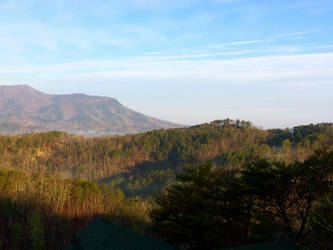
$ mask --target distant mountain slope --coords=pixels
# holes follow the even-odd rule
[[[90,96],[82,94],[60,95],[49,95],[36,90],[26,85],[16,85],[14,86],[0,86],[0,133],[12,134],[56,130],[86,135],[121,134],[140,132],[163,128],[172,128],[181,127],[180,125],[153,118],[134,111],[126,107],[113,98],[96,96]]]

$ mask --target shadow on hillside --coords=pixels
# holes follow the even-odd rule
[[[190,160],[185,162],[178,160],[171,160],[167,159],[162,161],[145,161],[135,165],[130,168],[127,172],[104,178],[99,179],[98,182],[102,184],[113,184],[115,188],[120,188],[124,193],[128,197],[132,197],[139,196],[145,198],[153,196],[161,191],[165,187],[170,184],[175,183],[176,179],[176,174],[183,171],[185,166],[188,164],[193,164],[201,162],[206,162],[206,160],[201,161],[197,160]],[[215,162],[216,157],[210,160]]]
[[[28,201],[14,200],[8,197],[0,197],[0,249],[38,249],[62,249],[73,239],[74,239],[77,235],[93,218],[84,216],[80,217],[70,217],[63,215],[54,212],[52,208],[41,205],[36,205],[36,202]]]
[[[164,161],[145,161],[135,165],[130,168],[127,172],[104,178],[99,179],[98,182],[102,184],[113,184],[115,188],[120,188],[124,193],[127,197],[131,197],[140,196],[144,198],[153,195],[157,193],[168,183],[174,182],[175,177],[174,173],[181,170],[184,164],[178,161],[162,160]]]

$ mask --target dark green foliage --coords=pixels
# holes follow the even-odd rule
[[[331,200],[324,200],[311,216],[311,227],[313,230],[314,237],[307,239],[306,244],[318,249],[328,249],[332,246],[333,242],[333,201]]]
[[[186,172],[177,176],[179,182],[169,187],[160,195],[156,197],[155,202],[157,206],[152,212],[152,216],[155,230],[170,241],[175,243],[188,245],[192,248],[197,249],[211,249],[215,247],[231,246],[241,244],[246,242],[247,234],[246,226],[249,221],[248,207],[251,201],[243,196],[241,190],[241,184],[233,172],[227,172],[217,171],[210,163],[202,165],[191,165],[186,168]]]
[[[289,239],[300,247],[310,246],[314,249],[329,249],[328,246],[333,243],[331,239],[332,234],[333,156],[333,151],[320,150],[303,162],[286,163],[282,161],[261,159],[248,162],[240,171],[233,171],[213,168],[211,164],[192,165],[187,167],[185,173],[177,176],[178,182],[166,188],[164,192],[155,198],[156,207],[151,211],[155,230],[163,237],[174,243],[187,246],[194,249],[212,249],[246,244],[250,242],[256,242],[280,239]]]
[[[19,248],[20,244],[24,239],[23,238],[24,231],[22,225],[18,222],[17,222],[12,226],[11,230],[12,234],[12,244],[14,248]]]
[[[40,212],[36,209],[34,209],[29,218],[29,233],[30,239],[31,249],[36,250],[40,250],[44,249],[45,245],[45,235],[43,221],[42,223]]]
[[[309,140],[312,143],[319,139],[324,134],[332,134],[332,124],[328,123],[321,123],[319,124],[312,124],[304,126],[298,126],[291,129],[274,129],[268,130],[270,133],[270,138],[268,142],[269,145],[277,145],[281,144],[281,142],[285,140],[289,140],[298,143],[305,139]],[[332,141],[329,142],[332,143]]]

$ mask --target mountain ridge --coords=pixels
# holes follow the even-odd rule
[[[57,130],[70,133],[92,136],[97,136],[105,134],[126,134],[131,133],[144,132],[156,129],[182,127],[182,125],[165,121],[151,117],[130,109],[122,104],[114,98],[103,96],[93,96],[80,93],[56,95],[47,94],[37,90],[27,85],[4,85],[0,87],[0,133],[9,134],[15,134],[35,132],[44,132],[52,130]]]

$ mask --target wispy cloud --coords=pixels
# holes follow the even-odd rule
[[[332,49],[333,48],[333,44],[331,44],[327,45],[317,46],[313,47],[313,49]]]
[[[279,8],[292,10],[294,11],[298,11],[302,10],[311,15],[320,15],[328,12],[332,12],[333,8],[333,2],[330,0],[319,0],[321,1],[313,0],[299,0],[301,1],[296,1],[290,2],[290,4],[284,6]]]
[[[224,48],[228,46],[237,46],[253,44],[261,43],[263,41],[261,40],[250,40],[246,41],[238,41],[226,43],[216,44],[214,44],[206,46],[208,48]]]
[[[171,8],[177,8],[191,5],[197,2],[196,0],[184,0],[180,1],[176,0],[130,0],[129,2],[135,5],[136,6],[144,7],[147,8],[147,7],[155,9],[157,8],[161,10],[167,10]]]
[[[215,2],[224,4],[233,3],[245,1],[247,0],[215,0]]]
[[[328,121],[325,117],[331,113],[330,108],[333,104],[331,99],[333,74],[333,53],[323,53],[283,56],[271,56],[226,60],[202,59],[198,60],[172,59],[165,60],[164,56],[143,57],[118,60],[105,60],[65,63],[52,65],[20,67],[12,66],[0,67],[0,84],[26,83],[46,92],[61,93],[82,92],[86,93],[113,96],[133,108],[161,118],[188,124],[202,122],[225,117],[247,119],[266,127],[281,127],[319,121]]]
[[[293,32],[289,33],[281,34],[273,36],[273,37],[278,38],[290,37],[294,37],[306,35],[317,33],[321,32],[321,30],[311,30],[309,31]]]
[[[272,56],[227,60],[209,59],[201,60],[184,60],[187,59],[191,59],[192,55],[187,55],[176,57],[165,56],[141,57],[117,60],[89,61],[57,64],[48,66],[31,66],[22,68],[13,66],[0,67],[0,75],[13,76],[29,76],[44,77],[78,75],[103,75],[128,77],[136,75],[140,76],[173,77],[186,76],[190,79],[195,78],[217,79],[241,80],[248,81],[280,79],[281,83],[283,78],[298,78],[309,83],[309,79],[315,82],[314,76],[322,79],[326,76],[326,80],[333,80],[333,74],[329,68],[333,67],[333,53],[323,53],[321,54],[298,55],[282,56]]]

